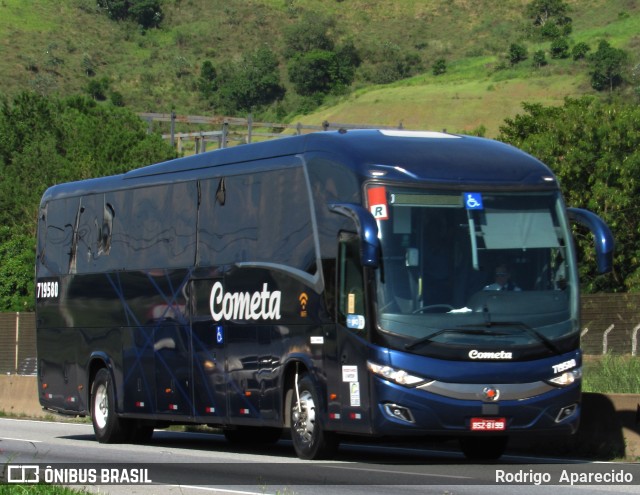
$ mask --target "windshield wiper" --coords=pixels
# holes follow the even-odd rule
[[[422,345],[431,343],[435,337],[447,333],[457,333],[467,335],[499,336],[506,336],[511,334],[508,332],[498,332],[493,330],[489,330],[485,328],[465,328],[460,327],[456,328],[448,328],[439,330],[416,340],[404,346],[406,350],[412,350]]]
[[[483,313],[486,327],[489,328],[495,326],[515,328],[529,334],[545,345],[550,350],[557,355],[563,354],[562,353],[559,348],[549,339],[545,335],[531,327],[521,322],[493,322],[491,319],[491,315],[486,303],[483,308]]]
[[[508,327],[516,329],[528,334],[532,336],[540,342],[544,344],[547,348],[557,355],[563,354],[562,353],[559,348],[549,339],[545,335],[533,328],[521,322],[492,322],[487,325],[491,327],[495,326],[504,327]]]

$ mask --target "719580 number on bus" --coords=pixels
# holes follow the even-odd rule
[[[36,287],[36,297],[38,300],[47,299],[57,299],[59,296],[59,281],[56,279],[44,279],[37,282]]]

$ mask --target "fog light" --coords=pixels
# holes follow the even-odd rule
[[[396,419],[402,420],[409,423],[415,423],[415,420],[410,410],[406,407],[395,404],[390,404],[388,403],[384,405],[385,412],[390,416]]]
[[[555,420],[556,423],[562,422],[571,416],[576,412],[578,405],[579,404],[572,404],[572,405],[562,408],[559,412]]]

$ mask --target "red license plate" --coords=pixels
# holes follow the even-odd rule
[[[506,418],[487,418],[477,417],[475,418],[471,418],[470,425],[470,429],[473,431],[504,431],[506,428]]]

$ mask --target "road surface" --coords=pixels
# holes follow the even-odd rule
[[[48,422],[0,418],[0,462],[4,468],[4,480],[29,479],[37,469],[39,479],[88,489],[93,492],[114,495],[159,494],[250,494],[307,495],[334,494],[348,495],[409,494],[465,495],[540,494],[552,491],[563,495],[580,495],[604,493],[640,493],[640,464],[622,463],[594,463],[576,460],[505,456],[498,463],[470,464],[457,450],[442,448],[418,448],[414,446],[343,444],[335,460],[330,462],[303,461],[296,458],[291,443],[283,439],[274,445],[245,447],[228,443],[222,435],[157,430],[148,445],[101,445],[95,440],[91,425],[65,422]]]

